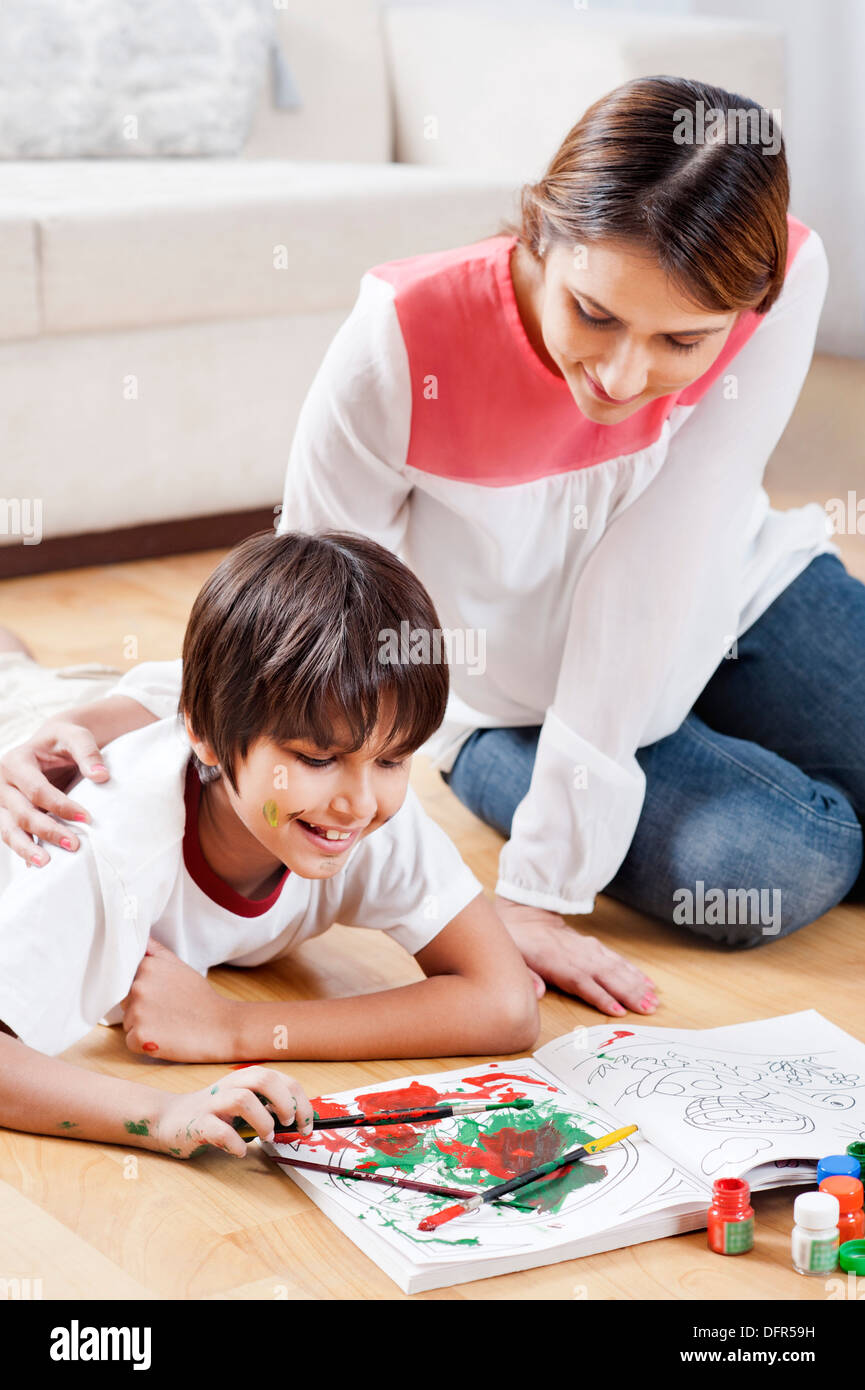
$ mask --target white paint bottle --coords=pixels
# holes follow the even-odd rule
[[[822,1275],[837,1268],[839,1244],[838,1224],[840,1213],[839,1201],[832,1193],[813,1191],[797,1195],[794,1204],[794,1216],[795,1224],[792,1233],[792,1261],[797,1272],[804,1275]]]

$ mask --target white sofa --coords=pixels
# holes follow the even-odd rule
[[[737,21],[592,13],[566,4],[380,5],[373,0],[295,0],[279,13],[282,45],[301,92],[302,110],[276,111],[266,92],[244,155],[236,160],[33,161],[0,163],[0,391],[4,438],[0,500],[37,499],[41,512],[41,544],[23,544],[0,509],[0,575],[230,542],[261,523],[280,501],[285,463],[299,407],[327,344],[354,302],[360,276],[373,263],[480,239],[515,211],[519,184],[540,174],[564,133],[594,98],[630,77],[666,71],[718,83],[773,107],[783,107],[783,47],[776,30]],[[279,247],[285,247],[285,269],[273,265]]]

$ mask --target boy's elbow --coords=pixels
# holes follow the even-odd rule
[[[505,996],[497,1001],[496,1020],[498,1028],[503,1031],[497,1050],[508,1053],[522,1052],[533,1047],[538,1039],[540,1028],[540,1020],[538,1002],[530,976],[526,973],[527,986],[523,988],[512,988]]]

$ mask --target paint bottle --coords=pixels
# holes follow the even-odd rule
[[[859,1276],[865,1276],[865,1240],[852,1240],[842,1244],[839,1250],[839,1263],[842,1270],[853,1273]]]
[[[707,1234],[709,1248],[718,1254],[737,1254],[751,1251],[754,1243],[754,1212],[750,1202],[749,1186],[744,1180],[736,1178],[724,1178],[714,1181],[712,1203],[708,1211]]]
[[[841,1243],[865,1237],[865,1211],[863,1211],[863,1184],[858,1178],[833,1176],[823,1180],[818,1189],[822,1192],[829,1192],[837,1198],[840,1210],[839,1223],[839,1236]]]
[[[847,1155],[856,1159],[860,1164],[860,1171],[859,1176],[861,1180],[865,1181],[865,1140],[856,1140],[847,1145]]]
[[[796,1197],[794,1204],[794,1219],[796,1223],[792,1232],[792,1262],[798,1273],[805,1275],[821,1275],[837,1268],[839,1241],[837,1225],[840,1212],[837,1198],[829,1192],[816,1191],[803,1193]]]
[[[855,1170],[859,1160],[848,1154],[833,1154],[820,1159],[817,1165],[816,1179],[818,1188],[824,1179],[831,1176],[839,1176],[859,1178],[861,1173]]]

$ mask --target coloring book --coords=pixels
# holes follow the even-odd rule
[[[816,1161],[865,1136],[865,1046],[812,1010],[772,1019],[702,1031],[608,1025],[579,1030],[552,1041],[528,1059],[488,1063],[393,1081],[312,1101],[319,1117],[446,1103],[452,1099],[506,1101],[530,1096],[535,1108],[454,1116],[437,1123],[317,1132],[295,1143],[262,1144],[267,1154],[399,1176],[476,1193],[620,1127],[636,1123],[640,1130],[627,1140],[491,1205],[469,1212],[427,1234],[417,1229],[420,1221],[456,1199],[280,1166],[325,1213],[408,1294],[587,1255],[704,1227],[714,1178],[745,1177],[753,1191],[790,1184],[814,1184]]]

